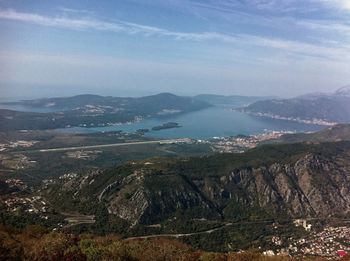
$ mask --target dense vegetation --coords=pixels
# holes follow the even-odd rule
[[[241,154],[218,154],[209,156],[180,158],[151,158],[140,161],[133,160],[124,164],[105,170],[91,170],[73,178],[62,178],[41,188],[39,194],[54,208],[44,215],[49,215],[49,219],[44,219],[39,215],[28,215],[24,210],[1,215],[2,223],[15,229],[24,229],[27,224],[40,224],[51,230],[58,227],[62,233],[48,233],[54,235],[81,235],[72,237],[79,243],[83,234],[93,234],[92,240],[104,238],[112,233],[120,235],[119,241],[125,243],[134,242],[126,239],[135,236],[188,233],[194,233],[180,237],[181,242],[191,245],[195,249],[217,252],[239,251],[241,249],[257,250],[259,247],[276,250],[276,246],[271,243],[271,236],[277,236],[283,239],[283,245],[278,247],[288,247],[290,237],[303,238],[306,232],[301,228],[296,228],[292,223],[293,216],[288,211],[294,206],[286,201],[275,180],[277,175],[284,175],[283,186],[296,195],[300,189],[299,178],[306,173],[311,176],[307,185],[311,187],[314,196],[320,188],[323,195],[328,196],[327,201],[322,199],[328,206],[319,208],[325,209],[331,206],[336,210],[341,209],[342,203],[335,197],[347,174],[350,146],[350,141],[328,143],[317,143],[275,144],[261,146]],[[94,215],[94,223],[81,223],[71,226],[64,221],[66,213],[77,213],[81,215]],[[226,260],[231,254],[214,254],[204,253]],[[0,192],[9,193],[7,185],[0,182]],[[314,199],[309,197],[307,202],[296,202],[303,207]],[[299,175],[296,179],[294,166],[300,170]],[[131,252],[128,256],[142,260]],[[271,194],[278,195],[271,202]],[[58,160],[55,166],[60,169]],[[263,188],[265,192],[261,193],[259,188]],[[79,250],[82,254],[87,255],[83,250]],[[154,242],[150,240],[136,242]],[[164,145],[168,150],[170,145]],[[343,132],[335,129],[339,134]],[[322,134],[328,136],[327,131]]]
[[[247,248],[257,247],[266,242],[270,242],[269,237],[276,234],[284,238],[302,233],[291,225],[290,205],[281,195],[274,202],[268,201],[264,204],[258,203],[270,197],[262,195],[254,187],[271,189],[271,193],[279,193],[274,180],[276,172],[268,173],[269,165],[284,164],[282,168],[289,169],[301,159],[313,154],[317,159],[310,164],[318,164],[320,158],[331,160],[335,157],[341,160],[346,159],[345,155],[350,151],[350,142],[312,144],[305,143],[262,146],[242,154],[219,154],[208,156],[178,159],[179,158],[155,158],[142,161],[132,162],[94,174],[86,173],[83,177],[66,181],[62,180],[42,192],[59,211],[70,212],[75,211],[88,215],[95,215],[96,223],[76,226],[72,231],[79,232],[104,234],[112,232],[127,236],[172,233],[183,233],[198,232],[223,226],[229,222],[234,224],[209,234],[201,234],[183,238],[184,242],[188,243],[197,248],[215,251],[239,250],[243,246]],[[309,186],[326,189],[328,182],[324,180],[320,167],[331,164],[315,165],[316,177]],[[130,209],[127,219],[116,218],[117,214],[109,214],[107,209],[118,209],[118,206],[123,206],[123,211]],[[299,193],[300,187],[291,175],[284,183],[294,193]],[[281,225],[281,230],[275,230],[272,225],[275,221]],[[262,178],[262,183],[255,183],[255,174]],[[248,178],[241,183],[240,171]],[[225,183],[230,176],[238,180]],[[132,216],[140,209],[140,216]],[[144,203],[147,207],[144,211],[141,207]],[[255,184],[248,188],[245,184]],[[267,170],[260,172],[258,168]],[[137,225],[131,226],[136,221]],[[158,224],[154,227],[148,226]]]
[[[49,232],[44,228],[37,226],[30,226],[22,230],[15,230],[0,226],[0,260],[43,260],[60,261],[64,260],[68,261],[82,261],[86,260],[97,261],[101,260],[140,261],[176,260],[201,261],[291,261],[296,259],[285,257],[267,257],[253,252],[233,253],[221,253],[198,251],[193,249],[187,245],[173,240],[165,239],[139,240],[123,240],[116,235],[111,235],[103,237],[89,234],[76,235],[62,232]],[[303,260],[315,260],[320,261],[325,259],[319,258],[311,258]]]
[[[174,122],[168,122],[166,123],[165,123],[161,125],[152,127],[152,130],[157,131],[165,129],[177,128],[181,127],[178,123]]]

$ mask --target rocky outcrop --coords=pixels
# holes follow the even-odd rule
[[[334,215],[347,215],[350,211],[350,143],[342,149],[336,148],[330,152],[324,152],[328,145],[319,145],[320,151],[314,149],[300,152],[274,160],[264,160],[254,166],[235,167],[228,155],[221,158],[208,158],[203,160],[209,161],[226,159],[221,165],[215,165],[210,170],[205,167],[203,162],[196,163],[196,168],[191,169],[190,165],[177,166],[176,163],[165,167],[156,164],[147,166],[141,164],[128,168],[124,167],[122,174],[111,171],[86,178],[81,178],[85,183],[80,183],[78,195],[86,198],[88,194],[107,206],[109,212],[127,221],[133,225],[140,223],[149,224],[162,221],[172,217],[178,212],[191,218],[249,218],[253,215],[258,216],[299,218],[303,217],[326,217]],[[236,156],[232,156],[232,161],[236,160]]]

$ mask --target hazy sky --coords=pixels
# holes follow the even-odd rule
[[[0,97],[15,96],[51,96],[90,93],[114,95],[127,95],[148,94],[167,91],[179,94],[216,93],[226,94],[291,96],[308,92],[329,91],[350,83],[350,0],[162,0],[119,0],[111,1],[97,0],[93,1],[83,0],[0,0]]]

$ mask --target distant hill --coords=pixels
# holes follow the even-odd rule
[[[350,94],[349,87],[343,87],[334,93],[330,94],[316,93],[302,96],[290,99],[274,99],[256,102],[242,109],[242,111],[255,115],[260,116],[282,119],[322,125],[330,125],[336,123],[345,123],[350,122]]]
[[[141,108],[152,112],[166,108],[169,109],[191,110],[208,106],[208,104],[197,100],[195,100],[190,97],[179,96],[169,93],[162,93],[154,95],[141,97],[122,97],[102,96],[89,94],[85,94],[69,97],[43,98],[44,99],[25,100],[14,102],[8,102],[2,104],[19,105],[38,108],[45,107],[55,108],[59,110],[68,110],[79,109],[88,106],[100,106],[116,108],[131,109],[136,107],[135,111]]]
[[[63,128],[69,126],[81,126],[85,127],[102,126],[118,123],[122,123],[139,120],[150,117],[163,117],[200,110],[211,106],[209,103],[188,97],[177,96],[169,93],[162,93],[160,94],[136,98],[126,98],[106,96],[90,95],[81,95],[70,97],[27,100],[6,104],[20,105],[30,107],[42,108],[49,107],[56,108],[59,112],[42,113],[22,112],[0,109],[0,130],[44,129],[48,129]]]
[[[61,110],[68,110],[87,105],[104,105],[108,106],[114,104],[122,102],[123,98],[114,97],[108,96],[103,96],[88,94],[81,94],[83,95],[78,95],[70,97],[64,97],[46,98],[30,100],[25,100],[14,102],[9,102],[4,104],[17,105],[21,105],[31,107],[37,107],[35,108],[46,107],[55,108]]]
[[[230,105],[234,107],[239,107],[246,106],[255,102],[262,100],[272,99],[274,97],[252,96],[247,96],[229,95],[229,96],[210,94],[201,94],[193,97],[194,99],[204,101],[210,103],[214,105]]]

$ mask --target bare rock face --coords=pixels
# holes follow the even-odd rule
[[[345,215],[350,213],[350,145],[341,150],[336,149],[326,156],[323,152],[309,151],[291,155],[286,159],[263,161],[253,167],[248,166],[234,168],[230,160],[235,160],[234,156],[225,158],[224,165],[216,164],[210,171],[203,167],[203,162],[179,167],[172,165],[165,167],[146,167],[142,165],[133,167],[126,167],[118,172],[99,173],[78,179],[69,180],[62,188],[67,192],[76,189],[75,195],[85,199],[89,197],[105,205],[109,212],[127,221],[132,225],[140,224],[150,224],[163,221],[174,216],[179,211],[190,218],[258,218],[262,216],[267,217],[326,217],[334,215]]]
[[[306,157],[298,161],[295,168],[296,175],[299,187],[308,200],[310,206],[314,211],[316,215],[327,216],[336,213],[344,214],[349,212],[349,188],[348,181],[350,177],[349,172],[346,170],[347,166],[350,162],[346,162],[344,165],[340,162],[330,160],[318,155],[307,155]]]
[[[350,211],[350,187],[349,183],[350,175],[349,169],[350,161],[335,162],[331,160],[318,155],[309,154],[299,159],[295,164],[282,164],[276,163],[268,167],[263,167],[252,169],[243,169],[234,171],[228,176],[222,178],[220,187],[230,195],[230,199],[240,197],[236,190],[243,192],[245,201],[250,204],[256,203],[260,208],[268,207],[277,213],[285,211],[290,217],[321,216],[329,216],[335,213],[345,214]],[[204,190],[211,190],[207,188]]]
[[[141,170],[128,176],[121,181],[114,182],[106,187],[100,196],[100,200],[103,200],[107,202],[109,212],[119,217],[128,221],[133,225],[140,223],[149,223],[161,221],[164,217],[168,217],[178,210],[196,208],[204,209],[213,213],[212,215],[220,216],[217,212],[212,210],[211,202],[208,201],[185,180],[181,176],[175,175],[157,175],[153,176],[149,171]]]
[[[283,213],[291,217],[331,216],[335,213],[344,214],[350,212],[350,174],[349,169],[350,161],[344,161],[335,162],[319,155],[307,154],[292,164],[275,163],[269,166],[264,166],[256,168],[247,168],[237,169],[221,177],[206,177],[201,180],[185,180],[180,174],[147,176],[138,180],[133,179],[117,193],[110,197],[109,206],[110,212],[135,224],[139,222],[144,223],[159,221],[180,209],[187,209],[198,208],[217,216],[222,215],[225,209],[232,201],[240,205],[256,208],[267,209],[272,216],[276,213]],[[136,186],[129,198],[123,198],[123,190],[130,190],[129,186]]]
[[[125,220],[129,221],[133,225],[137,224],[140,220],[145,211],[149,207],[149,203],[145,193],[142,187],[139,187],[134,193],[131,197],[127,200],[121,195],[116,196],[110,203],[108,208],[109,212],[114,214]]]

